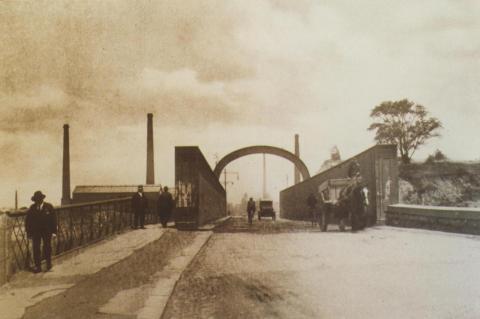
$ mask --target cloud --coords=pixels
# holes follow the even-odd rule
[[[171,163],[173,145],[197,144],[203,147],[208,158],[215,152],[227,152],[248,142],[290,144],[292,135],[298,131],[307,145],[302,152],[305,161],[317,169],[333,144],[337,144],[343,154],[350,154],[372,143],[372,136],[367,130],[370,110],[381,101],[408,98],[424,105],[444,123],[445,131],[454,132],[431,144],[418,154],[431,153],[430,148],[439,147],[450,157],[449,150],[466,158],[477,158],[480,142],[473,141],[469,150],[457,151],[466,137],[476,135],[480,98],[478,87],[480,70],[479,51],[480,6],[476,2],[439,0],[397,2],[381,0],[358,3],[349,0],[311,1],[259,0],[157,1],[75,1],[59,0],[47,2],[31,1],[2,2],[0,13],[0,151],[10,164],[2,169],[3,188],[16,181],[16,172],[32,172],[32,167],[39,167],[54,180],[59,180],[56,160],[35,161],[27,152],[38,144],[60,154],[62,123],[69,122],[72,129],[72,158],[82,163],[77,170],[82,172],[81,182],[99,178],[112,182],[134,179],[144,168],[129,163],[143,162],[145,113],[154,112],[162,140],[158,146],[168,150],[161,160]],[[468,119],[451,113],[472,114]]]

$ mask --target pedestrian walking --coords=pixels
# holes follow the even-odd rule
[[[158,198],[157,205],[157,210],[159,217],[159,219],[163,227],[167,227],[167,223],[170,221],[172,211],[175,205],[174,199],[167,186],[165,186],[160,194]]]
[[[52,237],[56,237],[57,231],[57,218],[56,213],[53,207],[50,203],[44,202],[46,196],[40,191],[36,191],[30,199],[35,203],[30,206],[27,212],[25,220],[25,227],[27,238],[32,240],[33,254],[35,267],[33,271],[35,273],[41,272],[41,245],[43,241],[43,253],[46,260],[46,268],[48,272],[52,268],[51,255],[51,241]]]
[[[144,224],[145,218],[145,214],[147,210],[148,204],[148,202],[143,191],[143,186],[139,185],[137,189],[137,191],[132,198],[132,208],[134,215],[134,222],[132,228],[136,230],[139,226],[141,229],[145,229]]]
[[[254,200],[252,199],[254,198],[250,198],[247,204],[247,208],[248,222],[251,226],[253,222],[253,218],[256,210],[256,205]]]
[[[310,193],[310,194],[307,199],[307,205],[309,208],[311,218],[312,226],[313,226],[318,223],[317,208],[316,210],[317,202],[318,202],[316,197],[314,193]]]

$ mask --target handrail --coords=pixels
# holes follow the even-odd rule
[[[132,197],[123,197],[121,198],[120,198],[105,200],[96,201],[80,203],[55,206],[54,207],[55,210],[60,210],[74,208],[89,206],[99,205],[104,204],[109,204],[115,202],[120,202],[128,200],[131,200]],[[8,211],[4,212],[10,217],[12,217],[23,216],[27,214],[28,208],[24,208],[26,209],[21,209],[14,211]]]
[[[52,255],[57,256],[73,250],[79,247],[83,247],[123,231],[131,227],[133,220],[133,215],[131,201],[131,197],[124,197],[113,199],[105,200],[59,206],[53,207],[57,214],[57,226],[58,224],[57,236],[52,241]],[[5,237],[7,248],[9,251],[9,262],[10,275],[20,269],[30,269],[32,266],[32,247],[25,231],[25,222],[27,210],[23,210],[11,212],[6,212],[6,220],[7,224]],[[145,216],[145,224],[158,223],[158,216],[155,209],[149,209]]]

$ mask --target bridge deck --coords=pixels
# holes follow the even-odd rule
[[[120,316],[136,316],[141,314],[140,318],[158,318],[164,309],[157,302],[154,308],[148,305],[149,296],[152,301],[167,300],[180,273],[186,266],[185,255],[192,259],[211,232],[177,232],[174,228],[163,229],[156,225],[149,225],[146,230],[130,231],[68,255],[61,260],[55,261],[53,271],[45,273],[35,274],[24,272],[17,273],[9,283],[0,288],[0,300],[1,318],[90,318],[98,316],[102,318],[116,318]],[[162,269],[168,273],[162,274]],[[182,258],[178,258],[180,253]]]
[[[53,272],[35,275],[23,272],[17,274],[9,284],[0,288],[0,306],[3,318],[64,318],[159,318],[163,312],[164,318],[415,318],[480,318],[480,279],[477,275],[480,264],[480,241],[478,236],[379,226],[356,233],[340,233],[333,226],[331,231],[324,233],[304,222],[257,220],[249,227],[244,218],[233,218],[212,231],[185,232],[151,226],[144,230],[131,231],[102,242],[56,262]]]

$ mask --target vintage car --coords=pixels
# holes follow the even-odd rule
[[[274,209],[273,208],[273,202],[270,200],[260,200],[259,203],[258,219],[261,220],[262,217],[270,217],[273,219],[271,220],[276,220],[276,213]]]

